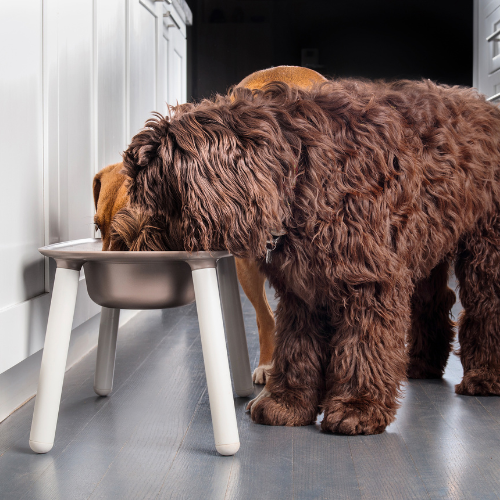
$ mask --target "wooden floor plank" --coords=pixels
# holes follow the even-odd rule
[[[158,372],[158,381],[165,380],[165,382],[155,384],[161,390],[153,396],[153,402],[113,460],[106,473],[89,498],[96,499],[118,498],[123,499],[138,499],[155,497],[162,487],[163,478],[169,469],[190,426],[201,397],[206,391],[206,385],[200,341],[197,330],[196,317],[189,319],[194,335],[192,346],[183,352],[178,349],[175,361],[177,365],[171,375],[165,379]],[[166,364],[171,361],[164,356],[161,362]]]
[[[478,401],[485,409],[493,419],[500,423],[500,397],[494,396],[488,396],[484,397],[475,397]]]
[[[334,435],[320,432],[319,424],[309,426],[293,428],[293,499],[304,499],[327,500],[331,499],[346,500],[353,500],[362,498],[347,436]]]
[[[389,426],[385,432],[379,435],[367,436],[351,436],[347,438],[349,443],[356,472],[363,500],[389,500],[410,499],[421,500],[430,498],[423,481],[417,469],[402,437],[398,432]]]
[[[500,492],[500,429],[500,423],[491,416],[475,397],[455,395],[454,388],[456,378],[450,379],[445,373],[445,379],[439,380],[419,381],[423,390],[442,417],[447,426],[442,428],[443,436],[452,435],[460,442],[467,457],[467,463],[480,470],[483,484],[498,497]],[[454,457],[444,456],[445,461],[456,460]],[[474,473],[469,481],[474,482]]]
[[[285,499],[292,498],[293,490],[293,428],[267,426],[256,424],[251,421],[249,413],[245,409],[247,402],[244,398],[237,398],[235,404],[239,426],[240,441],[242,444],[240,450],[234,458],[224,500]],[[252,369],[256,366],[258,358],[258,333],[255,327],[255,312],[246,298],[242,295],[243,307],[249,351],[253,360]],[[266,290],[269,303],[274,311],[277,302],[271,289],[267,286]],[[262,390],[262,386],[256,386],[255,396]]]
[[[208,393],[205,392],[195,415],[183,442],[170,469],[163,476],[163,481],[157,499],[187,499],[204,498],[223,499],[231,472],[234,457],[221,457],[215,450]]]
[[[233,457],[220,457],[215,450],[208,394],[205,392],[191,424],[170,468],[164,476],[161,490],[157,499],[200,498],[224,498],[233,467],[237,459]],[[243,310],[249,352],[252,360],[251,367],[255,368],[258,358],[258,332],[256,327],[255,312],[248,302],[242,296]],[[239,398],[235,396],[235,406],[237,413],[237,421],[241,442],[245,438],[241,437],[242,419],[249,419],[244,409],[250,398]],[[193,470],[197,471],[195,479],[189,472]],[[242,446],[247,445],[243,441]]]
[[[67,410],[58,430],[73,430],[73,437],[61,453],[52,457],[52,463],[40,476],[33,481],[31,490],[26,493],[27,498],[32,497],[35,491],[38,499],[51,498],[57,493],[62,498],[88,498],[105,473],[117,454],[130,437],[135,427],[147,412],[162,388],[168,387],[168,382],[184,359],[183,357],[192,344],[197,332],[183,331],[186,325],[185,321],[163,322],[156,319],[156,343],[148,347],[149,355],[144,358],[139,345],[136,354],[142,361],[132,373],[128,372],[126,381],[107,398],[98,398],[93,394],[92,387],[87,388],[88,393]],[[74,429],[74,424],[87,406],[94,409],[93,415],[77,433]],[[165,333],[163,327],[167,325],[172,327]],[[162,313],[155,311],[156,318]]]
[[[239,432],[242,446],[234,460],[225,497],[224,500],[287,499],[292,498],[293,490],[293,429],[285,427],[275,427],[255,424],[250,419],[249,415],[245,414],[241,420]],[[237,411],[244,412],[245,403],[238,402]]]
[[[480,498],[486,500],[493,500],[498,498],[494,491],[486,484],[480,468],[472,461],[466,448],[445,421],[423,389],[420,381],[412,380],[407,384],[405,402],[398,414],[395,427],[403,439],[424,483],[431,499],[441,499],[458,500],[472,498]]]

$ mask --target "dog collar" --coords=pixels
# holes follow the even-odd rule
[[[266,264],[270,264],[271,262],[272,257],[271,253],[276,247],[280,239],[283,234],[287,234],[285,232],[280,235],[276,235],[272,234],[272,240],[267,242],[266,245]]]
[[[274,228],[269,231],[272,236],[272,240],[267,241],[266,246],[266,262],[267,264],[271,263],[271,252],[274,251],[281,237],[288,232],[283,229],[274,229]],[[292,165],[293,171],[293,176],[290,185],[290,191],[293,192],[295,188],[298,174],[298,168],[297,164]],[[290,206],[289,195],[287,202]]]

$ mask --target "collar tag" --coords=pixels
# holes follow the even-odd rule
[[[266,244],[266,264],[270,264],[272,258],[271,253],[276,247],[278,242],[282,235],[276,235],[272,234],[272,241],[268,241]]]

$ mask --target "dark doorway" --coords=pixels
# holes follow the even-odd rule
[[[279,65],[307,65],[327,76],[336,77],[346,76],[385,79],[408,78],[414,79],[427,78],[442,83],[472,86],[473,0],[354,0],[350,1],[320,0],[190,0],[189,4],[193,12],[193,25],[188,36],[190,65],[188,96],[195,99],[207,97],[216,92],[223,93],[253,71]]]

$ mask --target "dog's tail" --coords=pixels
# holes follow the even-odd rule
[[[138,207],[127,206],[120,210],[115,216],[111,224],[110,241],[109,251],[157,251],[172,250],[170,242],[167,239],[168,229],[165,224],[158,219],[154,218]]]

